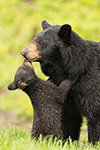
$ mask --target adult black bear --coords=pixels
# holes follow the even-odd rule
[[[72,138],[72,142],[74,140],[78,140],[79,136],[79,132],[80,128],[79,124],[81,125],[82,120],[78,110],[76,109],[75,104],[71,104],[71,108],[69,111],[69,104],[67,105],[66,103],[67,108],[65,110],[68,110],[64,112],[64,100],[66,95],[66,93],[70,88],[72,84],[72,81],[68,80],[62,82],[59,86],[59,87],[53,84],[52,82],[48,81],[44,81],[40,79],[36,76],[33,68],[31,62],[29,62],[25,60],[21,66],[18,69],[16,73],[14,81],[8,86],[8,89],[11,90],[15,90],[18,88],[22,89],[26,94],[30,97],[31,101],[34,111],[34,115],[32,131],[32,137],[34,137],[38,138],[41,133],[44,136],[49,135],[53,135],[54,138],[56,136],[64,140],[66,140],[69,136]],[[66,115],[65,116],[65,117],[62,116]],[[75,114],[74,112],[75,110]]]
[[[71,89],[68,93],[67,96],[68,100],[73,98],[75,102],[83,115],[87,117],[88,123],[88,136],[89,142],[93,142],[93,144],[100,139],[100,42],[95,42],[87,40],[82,39],[80,36],[73,31],[70,25],[66,24],[62,26],[57,25],[53,26],[52,26],[45,21],[42,21],[42,26],[44,30],[37,35],[34,39],[32,44],[31,44],[25,49],[21,51],[22,55],[29,60],[34,61],[40,61],[42,70],[46,75],[50,76],[50,78],[55,84],[59,85],[63,80],[68,79],[73,80],[77,79],[77,80],[73,85]]]

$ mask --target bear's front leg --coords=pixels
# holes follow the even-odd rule
[[[88,119],[88,139],[90,143],[93,143],[93,145],[97,143],[100,139],[100,120],[99,113],[94,117],[91,118],[93,119]]]

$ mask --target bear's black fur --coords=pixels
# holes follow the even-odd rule
[[[52,26],[45,21],[42,21],[42,26],[44,30],[37,35],[34,39],[32,44],[36,46],[32,48],[31,49],[31,54],[29,50],[30,46],[20,52],[23,56],[32,61],[40,61],[42,70],[46,75],[50,76],[50,78],[55,84],[59,85],[63,80],[68,79],[73,80],[77,79],[77,80],[73,85],[70,91],[68,92],[67,97],[69,99],[73,99],[83,115],[87,117],[88,125],[88,136],[89,142],[93,142],[94,143],[100,139],[100,42],[95,42],[87,40],[82,39],[78,34],[73,31],[70,25],[66,24],[62,26],[57,25],[53,26]]]
[[[78,140],[79,136],[80,127],[79,124],[81,125],[82,120],[78,109],[76,109],[75,104],[74,105],[71,101],[67,106],[67,100],[66,103],[66,107],[64,104],[64,100],[67,92],[70,88],[73,83],[67,80],[62,82],[59,86],[59,87],[53,84],[52,82],[48,81],[44,81],[40,79],[35,75],[34,70],[31,63],[25,60],[23,64],[19,67],[16,73],[14,81],[8,86],[9,91],[10,90],[14,90],[18,88],[22,89],[25,93],[27,93],[31,100],[32,105],[34,109],[34,115],[32,131],[32,137],[34,137],[38,138],[41,133],[44,136],[49,135],[53,135],[53,137],[57,136],[58,137],[64,140],[65,140],[70,136],[72,139],[72,141],[77,140]],[[69,111],[69,107],[71,104],[71,108]],[[63,111],[66,110],[68,111]]]

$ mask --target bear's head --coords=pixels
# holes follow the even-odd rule
[[[64,67],[65,60],[68,65],[69,61],[69,56],[68,52],[70,51],[71,37],[72,30],[70,25],[66,24],[62,26],[57,25],[53,26],[52,26],[45,21],[42,21],[42,25],[43,31],[38,34],[33,40],[33,41],[28,47],[21,51],[21,53],[27,60],[32,61],[38,61],[40,62],[43,73],[51,78],[54,83],[56,79],[54,79],[58,77],[61,81],[60,82],[65,79],[66,79],[64,69],[65,65]],[[65,50],[67,46],[67,53],[65,53]],[[63,60],[62,58],[63,56]],[[62,76],[62,80],[61,78]]]
[[[32,63],[25,60],[24,60],[23,64],[20,66],[16,72],[14,80],[10,85],[9,83],[8,89],[11,90],[16,90],[18,88],[23,90],[24,89],[31,84],[31,81],[35,81],[36,76],[35,75],[34,69],[33,68]]]
[[[68,46],[70,45],[71,33],[71,26],[67,24],[66,24],[62,26],[57,25],[53,26],[52,26],[45,21],[42,21],[42,23],[43,31],[38,34],[33,40],[33,41],[28,47],[21,51],[21,53],[24,57],[30,61],[41,61],[43,56],[44,57],[49,55],[51,55],[52,57],[52,52],[54,53],[53,57],[55,57],[58,59],[56,60],[60,59],[59,56],[60,54],[59,49],[64,47],[64,43],[67,47]],[[55,58],[51,58],[53,59]]]

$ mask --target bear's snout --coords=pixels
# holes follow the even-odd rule
[[[8,85],[8,90],[16,90],[16,87],[13,81],[12,83]]]
[[[29,61],[37,61],[38,59],[38,62],[41,58],[40,52],[39,51],[37,47],[37,43],[33,43],[31,44],[23,50],[20,52],[23,57],[24,55],[24,59],[25,58]]]

